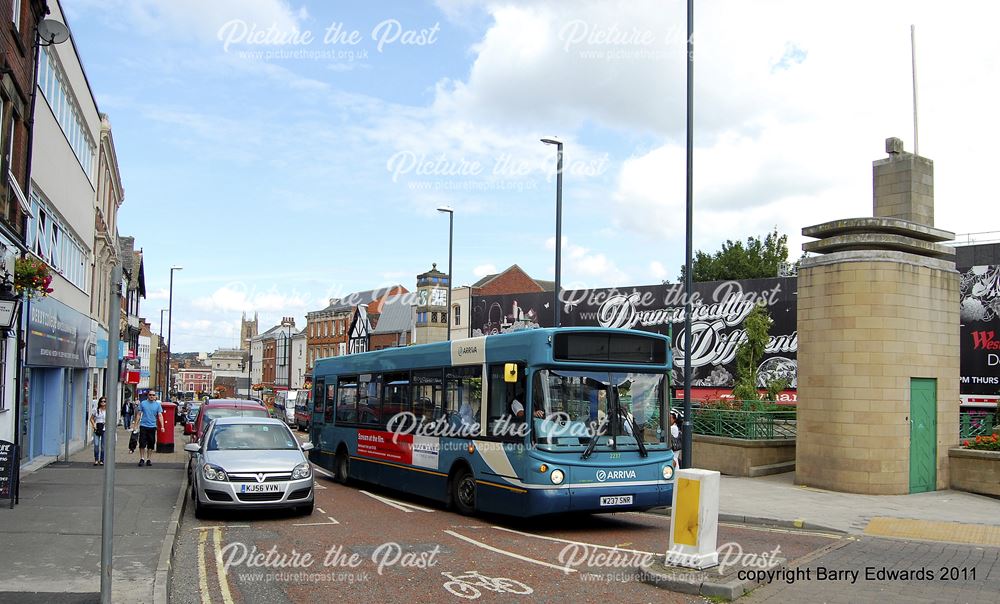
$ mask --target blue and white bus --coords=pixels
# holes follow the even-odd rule
[[[313,369],[312,461],[332,471],[336,481],[360,480],[446,502],[466,515],[478,511],[524,516],[560,513],[569,511],[608,512],[642,510],[671,504],[675,459],[669,443],[668,411],[671,350],[669,337],[637,331],[594,328],[563,328],[530,330],[321,359]]]

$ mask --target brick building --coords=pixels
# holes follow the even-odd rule
[[[306,326],[307,348],[306,376],[310,376],[316,359],[347,354],[351,327],[359,305],[365,305],[369,314],[378,314],[384,301],[409,292],[402,284],[388,287],[353,293],[338,299],[331,298],[326,308],[308,313]]]
[[[453,289],[452,296],[452,339],[469,337],[472,335],[471,324],[471,298],[478,296],[503,295],[554,291],[554,282],[534,279],[528,275],[525,271],[515,264],[500,273],[492,274],[486,276],[470,286],[465,286]]]

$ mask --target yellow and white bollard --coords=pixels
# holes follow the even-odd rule
[[[666,556],[666,565],[700,569],[712,567],[718,564],[717,541],[720,486],[720,472],[698,469],[682,469],[677,471],[673,493],[670,529],[669,546]]]

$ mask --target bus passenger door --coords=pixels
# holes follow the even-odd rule
[[[313,408],[311,411],[311,419],[309,429],[310,439],[317,451],[324,449],[322,440],[324,421],[325,391],[325,378],[317,378],[314,384],[313,399]]]

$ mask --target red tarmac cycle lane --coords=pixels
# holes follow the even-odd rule
[[[499,530],[496,518],[466,517],[448,511],[442,505],[357,482],[345,487],[317,474],[316,508],[311,517],[291,516],[251,522],[252,529],[227,529],[223,545],[249,537],[259,553],[275,546],[278,553],[310,553],[315,562],[306,569],[230,567],[229,580],[233,601],[254,602],[261,581],[271,581],[289,602],[321,602],[333,600],[400,602],[476,600],[488,602],[535,601],[563,601],[568,597],[581,602],[699,602],[697,597],[663,591],[635,581],[629,568],[576,568],[567,573],[559,561],[560,551],[568,544]],[[664,520],[653,516],[647,523],[644,515],[634,515],[640,520],[597,527],[598,544],[640,540],[652,548],[657,533],[665,540]],[[557,537],[585,541],[592,531],[583,526],[596,517],[583,516],[561,521]],[[541,524],[518,522],[512,529],[530,535]],[[251,569],[272,577],[247,579]],[[590,569],[600,573],[600,577],[583,579]]]

